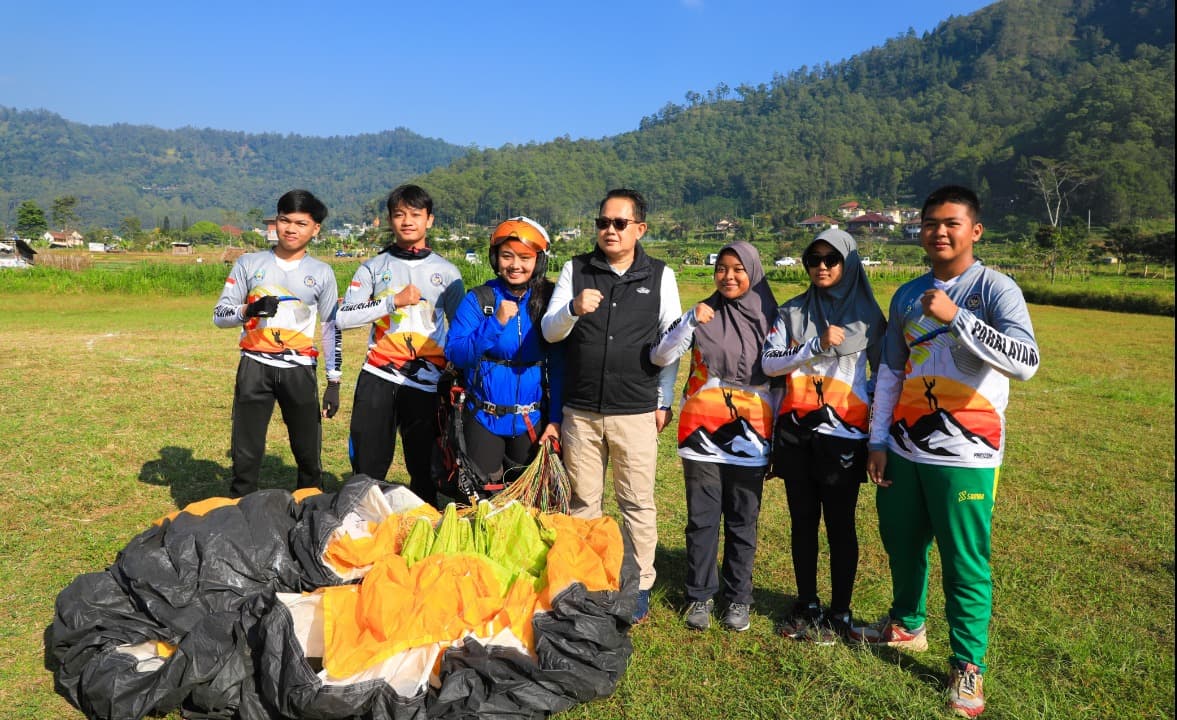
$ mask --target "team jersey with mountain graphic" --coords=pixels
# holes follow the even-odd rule
[[[787,374],[786,387],[776,422],[788,424],[794,437],[815,433],[855,440],[867,439],[870,408],[870,394],[873,384],[868,376],[868,350],[845,356],[836,355],[834,347],[822,352],[819,337],[814,337],[801,343],[790,337],[787,319],[781,316],[767,337],[761,364],[767,374],[777,376]]]
[[[892,299],[875,397],[875,421],[871,426],[870,449],[888,449],[913,462],[975,468],[1000,467],[1005,443],[1005,412],[1008,402],[1009,378],[1027,380],[1038,370],[1039,354],[1023,295],[1012,279],[977,262],[958,277],[948,281],[938,281],[929,273],[901,286]],[[949,325],[923,315],[921,296],[932,288],[944,290],[960,310]]]
[[[347,290],[338,315],[338,324],[345,329],[372,323],[368,352],[363,370],[389,381],[433,393],[446,361],[444,351],[448,327],[447,317],[452,316],[464,294],[460,273],[456,267],[435,252],[418,259],[396,258],[384,251],[358,268]],[[411,306],[394,308],[391,298],[411,283],[421,291],[421,301]]]
[[[224,328],[243,327],[239,343],[243,355],[261,363],[277,367],[315,366],[320,352],[314,346],[315,327],[320,317],[323,321],[322,338],[326,375],[330,381],[341,378],[341,333],[336,324],[338,293],[334,275],[329,265],[308,255],[292,262],[279,260],[271,249],[243,255],[237,259],[226,280],[222,293],[214,310],[214,325]],[[276,315],[267,318],[243,316],[243,307],[266,295],[277,296],[280,300]]]
[[[770,458],[773,416],[776,403],[776,393],[767,382],[761,385],[736,385],[711,374],[698,348],[693,346],[695,330],[698,326],[692,308],[670,327],[656,348],[652,362],[662,366],[668,365],[691,348],[691,366],[683,393],[683,400],[679,413],[678,438],[678,455],[684,459],[741,466],[760,467],[767,465]]]

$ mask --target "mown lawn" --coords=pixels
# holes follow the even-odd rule
[[[986,689],[992,718],[1174,717],[1174,323],[1168,318],[1031,306],[1044,365],[1032,382],[1014,385],[1009,416],[1010,437],[995,515],[995,609]],[[210,321],[214,297],[171,298],[109,293],[0,292],[5,328],[0,333],[0,460],[0,584],[5,612],[0,638],[0,713],[7,718],[81,718],[55,691],[45,663],[44,633],[52,619],[54,597],[78,574],[105,568],[129,539],[162,514],[227,488],[230,401],[236,363],[235,332],[216,330]],[[772,629],[793,599],[785,494],[779,479],[766,485],[752,629],[744,634],[687,632],[679,620],[684,572],[682,475],[669,431],[660,444],[660,551],[652,620],[634,631],[634,661],[615,696],[568,712],[569,718],[908,718],[940,716],[947,647],[937,560],[929,599],[931,650],[921,654],[807,646],[778,639]],[[890,583],[875,524],[872,489],[864,488],[858,508],[862,554],[854,610],[867,619],[886,613]],[[330,490],[347,477],[346,436],[354,377],[361,361],[364,334],[345,334],[344,409],[325,425],[324,465]],[[274,420],[265,468],[268,487],[294,487],[294,469],[281,422]],[[702,298],[706,285],[683,283],[684,307]],[[780,301],[801,289],[780,286]],[[879,288],[883,303],[893,287]]]

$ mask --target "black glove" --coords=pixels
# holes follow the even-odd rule
[[[340,382],[332,382],[328,381],[323,396],[322,406],[324,417],[329,418],[333,418],[340,408],[340,398],[339,394],[340,386]]]
[[[245,315],[247,318],[252,317],[272,317],[276,314],[279,304],[279,300],[277,296],[271,295],[267,295],[261,297],[253,302],[248,304],[245,309]]]

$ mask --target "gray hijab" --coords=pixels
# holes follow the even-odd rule
[[[842,344],[831,349],[835,355],[842,356],[853,355],[880,342],[885,330],[885,317],[874,296],[869,280],[864,271],[858,254],[856,241],[849,233],[832,227],[818,235],[804,252],[809,253],[817,242],[823,241],[833,247],[843,258],[842,277],[836,286],[822,290],[811,285],[806,291],[790,300],[780,308],[780,314],[787,324],[791,341],[802,343],[821,334],[831,325],[842,327],[846,334]]]
[[[749,278],[749,290],[739,297],[729,301],[717,291],[703,301],[715,310],[715,316],[709,323],[698,326],[695,332],[695,341],[710,374],[732,384],[759,385],[769,381],[762,371],[760,360],[763,344],[777,317],[777,304],[765,276],[758,252],[750,243],[739,241],[726,246],[719,252],[731,251],[738,257]]]

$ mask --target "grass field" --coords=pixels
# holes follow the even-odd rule
[[[1010,435],[994,526],[995,609],[986,686],[990,718],[1172,718],[1174,708],[1174,323],[1168,318],[1031,306],[1044,365],[1032,382],[1014,385],[1008,416]],[[212,327],[212,296],[165,297],[69,290],[54,294],[0,288],[4,328],[0,335],[0,586],[5,610],[0,639],[0,717],[29,719],[82,717],[53,691],[52,674],[45,668],[44,639],[56,596],[77,574],[104,569],[127,541],[160,515],[227,488],[230,403],[236,363],[235,333]],[[772,631],[793,599],[787,513],[781,481],[767,482],[761,525],[752,629],[744,634],[687,632],[679,620],[684,572],[682,474],[669,431],[661,441],[658,489],[661,540],[651,622],[635,629],[632,666],[613,697],[567,712],[569,718],[939,718],[948,648],[936,558],[929,600],[931,651],[919,654],[808,646],[781,640]],[[888,610],[889,578],[875,523],[872,488],[864,488],[858,509],[862,556],[855,598],[856,613],[871,620]],[[344,408],[325,426],[324,467],[329,491],[347,477],[346,438],[352,390],[362,355],[364,334],[345,333]],[[281,421],[274,420],[264,470],[265,486],[293,488],[295,472]],[[683,282],[684,306],[704,297],[706,285]],[[779,286],[781,301],[801,287]]]

